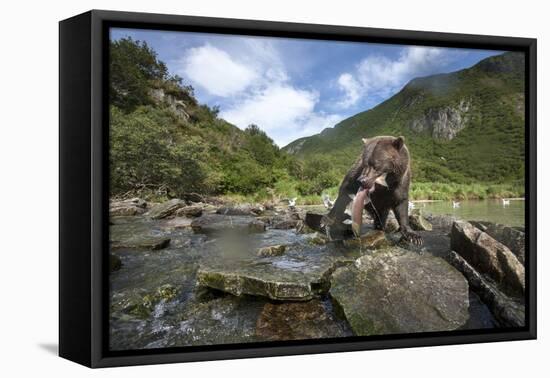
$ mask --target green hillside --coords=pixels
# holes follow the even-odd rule
[[[351,165],[361,148],[361,138],[379,135],[404,135],[413,159],[413,180],[417,183],[448,183],[472,185],[479,184],[486,186],[500,184],[507,186],[516,195],[521,195],[524,175],[524,55],[519,53],[507,53],[488,58],[470,68],[455,72],[414,79],[397,94],[374,108],[351,117],[317,135],[296,140],[283,149],[301,159],[314,159],[318,156],[330,157],[339,172],[343,172]]]

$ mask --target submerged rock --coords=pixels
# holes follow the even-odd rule
[[[111,250],[119,250],[123,249],[138,250],[159,250],[165,248],[169,245],[171,239],[166,237],[152,236],[143,236],[139,235],[132,238],[124,240],[116,241],[117,240],[111,241]]]
[[[208,214],[194,220],[191,225],[194,232],[198,233],[211,234],[227,232],[236,232],[253,233],[264,232],[266,227],[265,223],[249,216],[229,216],[217,214]]]
[[[525,288],[525,271],[523,266],[512,252],[507,247],[490,236],[486,233],[473,226],[471,223],[463,221],[456,221],[453,226],[451,233],[451,249],[456,252],[480,273],[485,274],[492,278],[502,289],[506,293],[512,295],[523,295]]]
[[[173,229],[182,229],[191,228],[192,220],[192,219],[185,217],[184,217],[179,216],[174,218],[167,220],[163,223],[161,227],[168,230]]]
[[[449,257],[451,264],[464,274],[468,281],[470,286],[479,296],[488,307],[493,315],[500,323],[503,327],[521,327],[525,325],[525,308],[524,304],[517,300],[511,298],[503,293],[493,284],[476,271],[467,261],[454,251],[452,251]]]
[[[524,264],[525,258],[525,232],[520,229],[494,223],[477,221],[479,222],[470,222],[475,226],[509,248],[516,256],[521,263]]]
[[[283,340],[299,340],[349,336],[349,332],[325,307],[321,301],[315,299],[307,302],[294,302],[266,303],[258,319],[256,327],[256,334],[263,339],[272,341]]]
[[[352,265],[338,269],[332,274],[330,295],[338,309],[347,320],[356,335],[368,335],[441,331],[455,330],[465,324],[469,316],[468,284],[462,274],[442,259],[427,255],[421,255],[396,247],[390,247],[361,257]]]
[[[120,257],[117,256],[112,254],[109,254],[109,264],[110,272],[112,272],[120,270],[122,266],[122,263]]]
[[[135,290],[122,296],[114,295],[111,299],[111,313],[116,317],[120,317],[125,315],[129,315],[141,319],[145,319],[149,318],[156,305],[162,301],[167,302],[174,300],[178,294],[178,290],[172,285],[166,284],[159,287],[156,291],[150,292],[143,290]]]
[[[125,200],[117,201],[111,201],[109,205],[109,216],[132,216],[139,215],[145,213],[147,205],[146,201],[139,198],[133,198]]]
[[[163,203],[154,205],[151,209],[147,214],[150,218],[155,219],[160,219],[175,215],[176,211],[186,206],[186,202],[180,199],[172,199]]]
[[[262,257],[275,256],[280,256],[284,254],[286,250],[286,246],[284,245],[274,245],[276,246],[272,246],[264,247],[259,249],[257,254]]]

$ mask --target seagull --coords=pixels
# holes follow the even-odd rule
[[[289,204],[289,208],[294,209],[296,205],[296,203],[297,197],[293,197],[295,198],[288,199]]]
[[[323,194],[322,198],[324,206],[328,209],[330,209],[333,207],[334,203],[335,202],[331,200],[328,194]]]
[[[454,200],[452,201],[453,207],[454,208],[458,208],[460,207],[460,203],[459,201],[455,202]]]
[[[408,210],[411,211],[415,208],[415,204],[413,202],[409,201],[408,204]]]
[[[505,206],[509,206],[510,204],[510,199],[504,199],[503,197],[502,201],[502,205]]]

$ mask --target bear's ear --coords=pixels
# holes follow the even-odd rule
[[[367,144],[368,140],[367,138],[362,138],[362,142],[365,144]]]
[[[402,136],[400,136],[396,138],[395,139],[393,142],[393,146],[399,151],[403,147],[404,143],[404,137]]]

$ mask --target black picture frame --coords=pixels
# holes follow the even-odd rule
[[[536,333],[536,39],[336,26],[153,14],[93,10],[59,22],[59,39],[59,128],[59,207],[59,356],[90,367],[101,367],[289,355],[456,344],[535,339]],[[107,252],[108,248],[108,106],[107,88],[108,70],[108,31],[110,27],[121,27],[278,37],[422,45],[520,51],[526,53],[526,216],[526,326],[522,328],[347,338],[161,349],[109,353],[107,346],[108,264]]]

